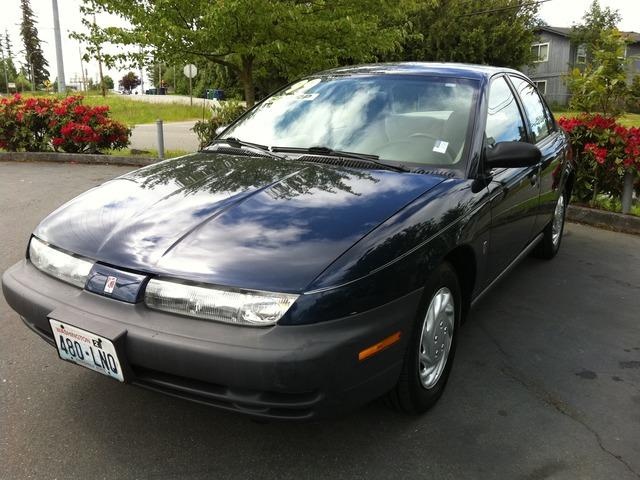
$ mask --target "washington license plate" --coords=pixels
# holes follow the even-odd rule
[[[124,378],[120,362],[113,343],[108,339],[79,328],[53,319],[49,319],[60,358],[67,360],[123,382]]]

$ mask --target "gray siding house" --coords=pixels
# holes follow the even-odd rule
[[[538,37],[535,43],[531,46],[533,54],[537,59],[532,66],[522,67],[522,71],[527,74],[545,96],[548,102],[552,104],[567,105],[570,96],[564,80],[569,71],[586,63],[586,57],[584,47],[571,45],[570,36],[571,28],[543,26],[536,32]],[[633,32],[622,32],[629,42],[626,49],[625,56],[628,61],[628,81],[632,80],[633,76],[640,73],[640,34]]]

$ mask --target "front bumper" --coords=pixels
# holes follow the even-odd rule
[[[3,293],[10,306],[19,313],[26,325],[53,346],[54,342],[48,320],[50,316],[103,336],[123,335],[124,360],[128,370],[128,382],[167,394],[260,418],[287,420],[303,420],[350,410],[381,395],[394,386],[401,369],[404,352],[421,294],[419,290],[380,307],[344,318],[309,325],[248,328],[177,316],[148,309],[143,303],[129,304],[81,290],[41,273],[26,259],[6,271],[2,278]],[[402,332],[401,340],[389,348],[363,361],[358,361],[358,353],[399,330]]]

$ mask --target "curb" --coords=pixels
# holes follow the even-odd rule
[[[96,154],[83,154],[69,153],[47,152],[0,152],[0,161],[35,162],[54,162],[69,163],[94,164],[119,165],[136,166],[145,166],[156,162],[160,159],[148,157],[126,156],[116,156]]]
[[[631,215],[626,215],[619,213],[595,209],[573,205],[569,205],[567,212],[567,220],[574,222],[614,231],[633,234],[640,235],[640,217]]]

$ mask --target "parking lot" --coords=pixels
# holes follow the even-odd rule
[[[128,386],[59,360],[55,351],[27,329],[0,297],[0,478],[219,479],[229,478],[508,479],[640,478],[640,238],[569,223],[559,255],[552,263],[529,258],[483,299],[461,331],[458,354],[447,389],[439,404],[423,417],[409,417],[389,410],[380,400],[346,417],[307,424],[255,423],[245,418]],[[29,235],[40,219],[72,196],[132,168],[128,167],[0,162],[0,272],[23,257]]]

